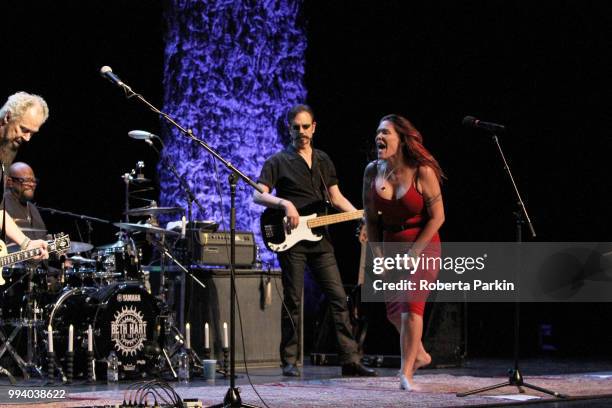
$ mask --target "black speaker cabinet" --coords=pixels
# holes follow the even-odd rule
[[[236,269],[236,289],[241,314],[236,307],[236,367],[241,370],[245,357],[249,366],[264,367],[278,367],[280,363],[279,347],[281,336],[280,330],[282,285],[280,270],[267,271],[248,269]],[[185,321],[191,324],[191,346],[201,357],[204,347],[204,324],[209,323],[211,355],[218,360],[222,360],[223,323],[227,322],[229,335],[230,313],[230,274],[228,269],[193,269],[194,275],[206,285],[205,289],[188,277],[185,279],[187,283],[185,301]],[[244,350],[242,341],[240,320],[242,323],[242,330],[244,337]]]

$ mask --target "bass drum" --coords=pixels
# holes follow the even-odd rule
[[[138,282],[127,282],[125,283],[116,283],[100,288],[87,287],[70,289],[64,292],[50,311],[48,321],[52,325],[54,336],[54,347],[60,360],[64,362],[70,323],[74,326],[74,368],[75,376],[86,376],[87,329],[91,324],[93,331],[93,348],[96,361],[96,370],[97,378],[106,378],[106,359],[113,350],[119,359],[119,378],[145,378],[156,355],[145,355],[145,350],[156,349],[156,343],[153,339],[156,322],[161,310],[159,301],[153,297]]]

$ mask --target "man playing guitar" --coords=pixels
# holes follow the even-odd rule
[[[254,192],[254,201],[268,208],[284,210],[287,234],[297,228],[300,222],[300,215],[309,215],[312,211],[312,207],[323,201],[329,201],[335,208],[345,212],[357,212],[356,208],[344,197],[339,188],[335,168],[327,154],[312,147],[312,140],[316,127],[312,109],[306,105],[297,105],[291,109],[288,115],[288,124],[291,143],[286,149],[268,158],[264,164],[258,182],[265,194]],[[313,241],[299,241],[288,249],[277,253],[281,267],[285,303],[289,313],[284,308],[282,319],[281,359],[283,366],[283,376],[299,376],[300,372],[296,365],[298,357],[299,338],[296,328],[300,326],[299,315],[304,278],[304,269],[306,264],[329,301],[333,317],[340,350],[340,361],[342,365],[342,375],[351,376],[375,376],[376,372],[363,366],[360,362],[357,345],[352,334],[345,292],[341,280],[332,245],[325,231],[321,240]],[[308,212],[299,213],[298,209],[309,208]],[[275,189],[276,195],[269,193]]]

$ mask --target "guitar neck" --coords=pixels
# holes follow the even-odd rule
[[[347,212],[317,217],[309,220],[308,219],[307,224],[309,228],[316,228],[332,224],[348,221],[360,218],[363,216],[363,210],[359,210],[355,211]]]
[[[39,255],[40,255],[41,251],[38,247],[34,249],[24,250],[15,252],[8,255],[2,256],[0,258],[0,266],[5,267],[3,266],[8,266],[16,263],[29,260]]]

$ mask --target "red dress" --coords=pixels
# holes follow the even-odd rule
[[[380,196],[376,190],[375,183],[372,183],[372,191],[374,199],[374,207],[376,211],[381,213],[383,228],[383,242],[414,242],[429,218],[422,194],[415,188],[416,180],[400,199],[386,199]],[[427,292],[422,292],[399,291],[393,292],[385,291],[385,298],[388,320],[400,319],[401,313],[410,312],[423,316]],[[439,257],[441,253],[439,235],[436,231],[429,244],[422,252],[422,256],[431,257]],[[428,268],[422,266],[410,277],[417,282],[422,279],[433,280],[437,277],[438,270],[436,266]]]

